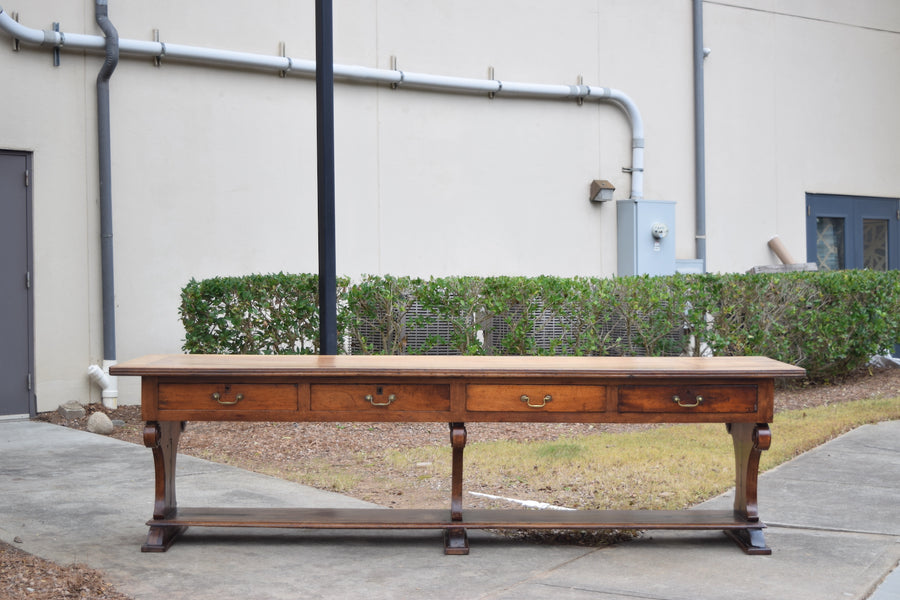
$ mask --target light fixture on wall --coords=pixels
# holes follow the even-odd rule
[[[607,180],[593,180],[590,187],[590,201],[595,202],[603,202],[612,200],[615,187]]]

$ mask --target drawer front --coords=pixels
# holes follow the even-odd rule
[[[620,386],[618,396],[618,410],[623,413],[680,413],[684,414],[699,413],[707,414],[726,413],[756,413],[758,408],[757,385],[688,385],[681,386],[663,385]]]
[[[605,411],[606,386],[559,385],[469,384],[466,393],[466,408],[471,411],[492,412],[600,412]]]
[[[434,411],[448,412],[450,408],[450,386],[445,384],[373,384],[312,384],[311,388],[310,407],[312,411],[365,411],[417,412]]]
[[[298,390],[296,384],[248,384],[238,383],[218,384],[214,383],[192,384],[172,384],[160,383],[158,390],[158,405],[160,410],[207,410],[222,411],[237,410],[241,411],[258,410],[289,410],[296,411],[298,407]]]

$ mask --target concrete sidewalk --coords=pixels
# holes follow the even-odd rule
[[[472,530],[470,556],[444,556],[440,531],[359,532],[353,531],[191,529],[165,554],[140,553],[152,511],[153,471],[149,449],[100,436],[38,422],[0,422],[0,538],[26,551],[62,564],[80,562],[103,571],[119,590],[139,600],[358,598],[669,600],[850,600],[867,598],[900,561],[900,425],[900,421],[864,426],[761,476],[759,499],[771,556],[746,556],[720,532],[650,532],[633,541],[602,549],[528,544]],[[179,456],[178,503],[184,506],[315,506],[338,507],[369,506],[361,501],[190,457]],[[896,573],[875,593],[878,600],[896,600],[900,578]],[[706,508],[731,508],[730,494],[705,503]]]

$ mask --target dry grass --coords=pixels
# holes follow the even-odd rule
[[[686,424],[662,426],[630,432],[567,437],[541,442],[497,441],[471,444],[465,449],[466,490],[583,509],[680,509],[716,496],[734,485],[734,461],[730,438],[721,424]],[[773,439],[771,449],[762,454],[761,469],[768,470],[859,425],[900,418],[900,396],[890,399],[871,399],[783,412],[777,415],[772,425]],[[428,446],[386,453],[385,460],[399,470],[409,470],[415,465],[431,463],[436,476],[444,477],[450,471],[450,452],[445,448]]]

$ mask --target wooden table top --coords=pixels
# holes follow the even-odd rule
[[[120,363],[110,368],[110,374],[118,376],[244,376],[249,375],[342,377],[347,376],[438,377],[499,378],[522,377],[639,377],[644,378],[699,377],[748,378],[803,377],[805,369],[763,357],[599,357],[515,356],[450,356],[344,355],[332,356],[310,355],[232,355],[159,354],[146,356]]]

